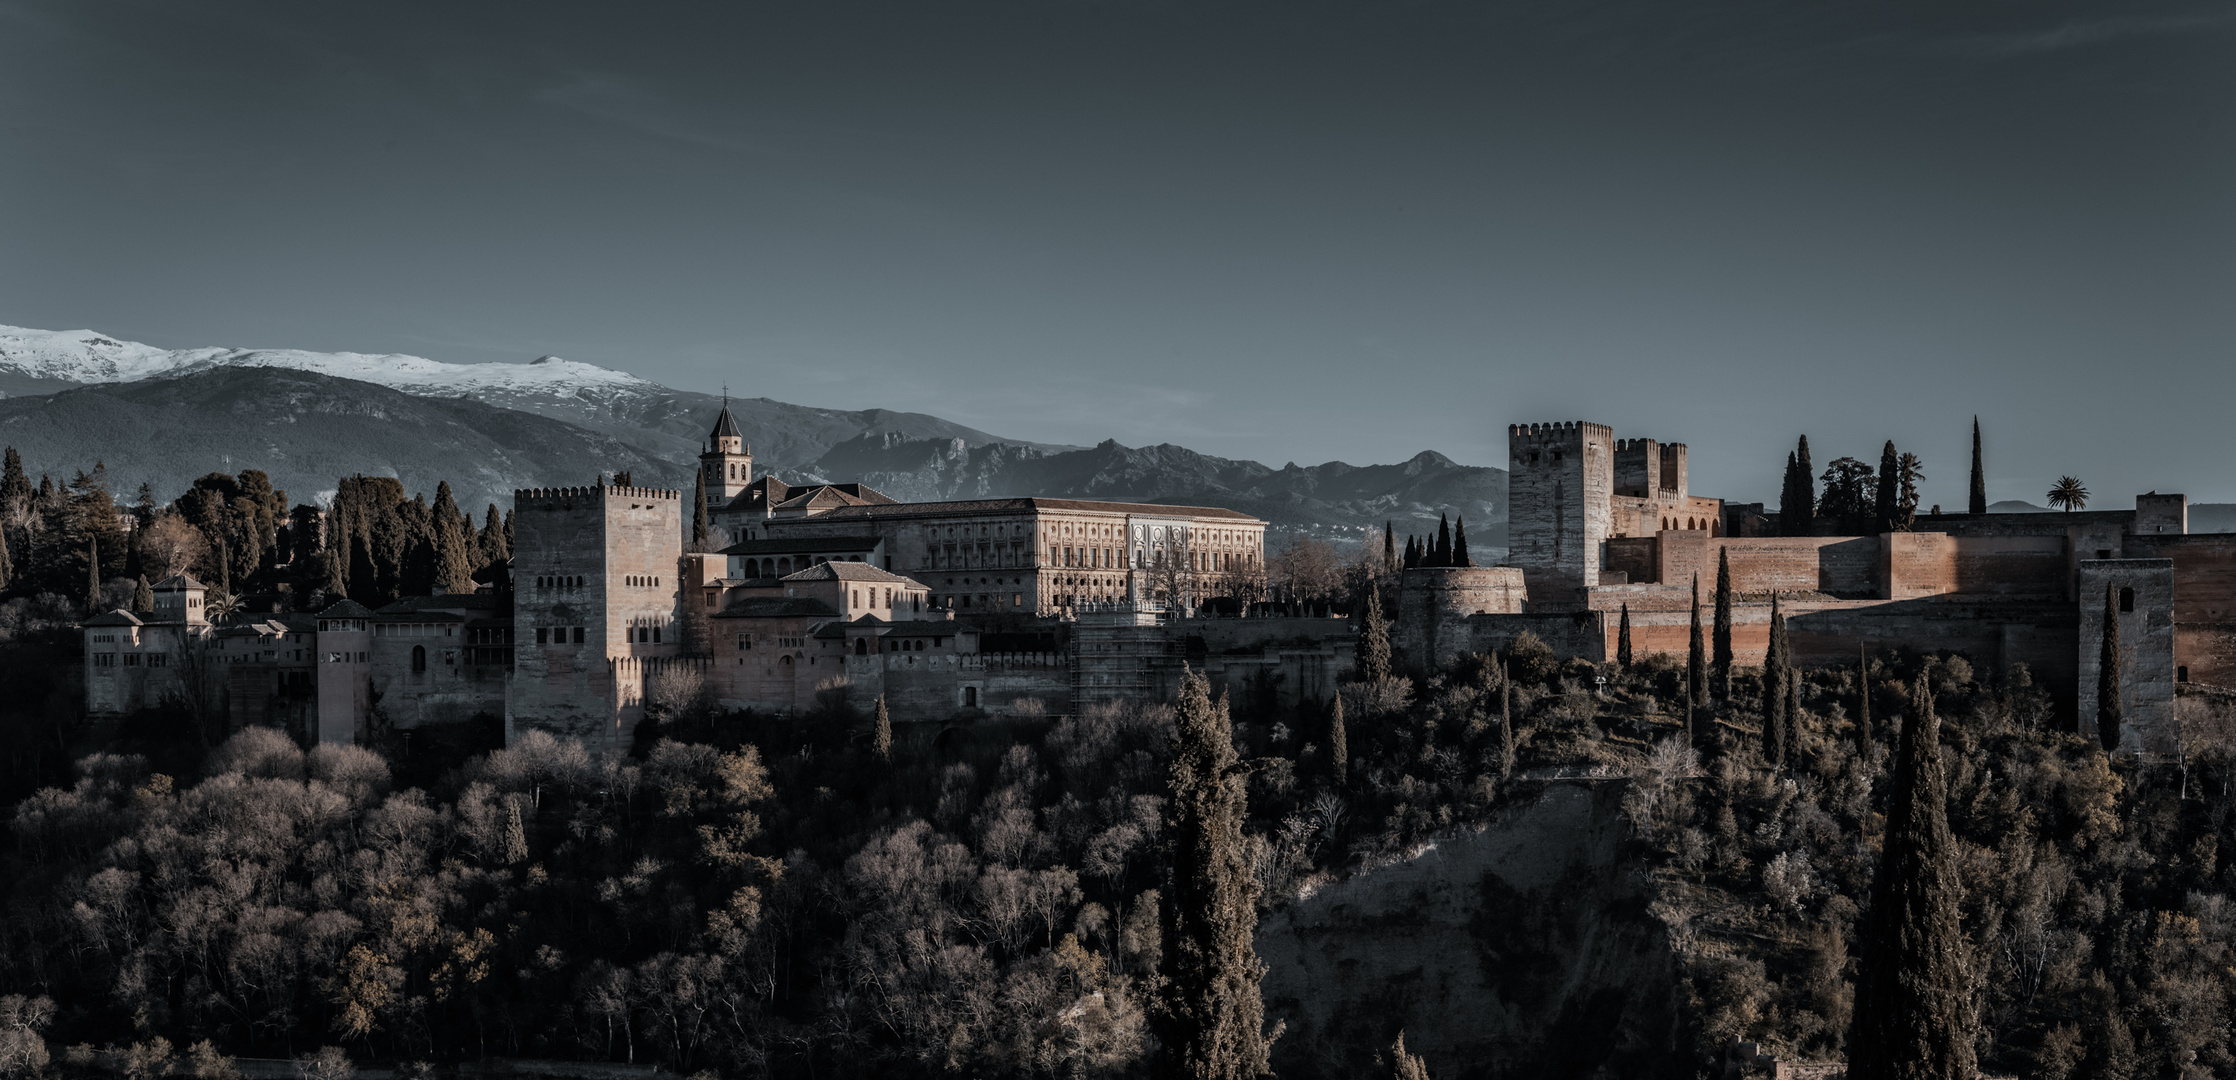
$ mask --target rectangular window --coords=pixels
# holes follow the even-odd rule
[[[548,644],[549,631],[545,628],[539,627],[536,632],[536,644]]]
[[[124,666],[129,667],[133,667],[140,666],[140,654],[125,654],[124,659]]]
[[[582,645],[585,641],[585,632],[586,628],[578,626],[573,629],[573,643]]]
[[[660,643],[661,639],[661,627],[654,627],[651,631],[652,639],[653,643]]]
[[[153,668],[165,667],[167,663],[167,657],[159,654],[147,656],[147,662],[146,666]]]

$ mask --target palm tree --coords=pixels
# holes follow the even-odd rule
[[[207,596],[204,606],[205,615],[210,621],[221,625],[229,623],[242,611],[241,601],[232,593],[220,590],[213,590]]]
[[[2089,492],[2078,479],[2071,476],[2062,476],[2046,495],[2052,506],[2058,507],[2068,512],[2084,508],[2090,496]]]

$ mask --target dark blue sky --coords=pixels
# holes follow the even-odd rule
[[[1969,416],[1987,424],[1993,497],[2035,499],[2060,472],[2081,475],[2108,507],[2147,487],[2236,501],[2228,421],[2236,401],[2236,14],[2225,4],[1101,4],[200,4],[0,1],[0,322],[57,329],[87,326],[149,342],[409,352],[459,362],[565,355],[683,386],[832,406],[914,408],[1017,438],[1172,443],[1263,461],[1392,461],[1431,447],[1468,463],[1501,464],[1508,421],[1587,418],[1691,446],[1696,490],[1773,501],[1785,449],[1806,430],[1821,461],[1895,441],[1927,459],[1930,502],[1962,503]]]

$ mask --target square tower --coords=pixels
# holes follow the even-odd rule
[[[1581,590],[1598,585],[1602,542],[1611,534],[1614,485],[1614,440],[1610,426],[1581,421],[1509,426],[1509,563],[1523,570],[1532,609],[1559,610],[1581,606],[1585,602]]]
[[[514,598],[515,664],[507,716],[508,738],[522,728],[541,728],[556,736],[580,738],[594,750],[626,745],[642,712],[644,673],[680,653],[679,600],[686,584],[681,580],[682,522],[680,490],[600,486],[526,490],[515,492]]]

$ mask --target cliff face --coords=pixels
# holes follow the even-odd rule
[[[1685,1075],[1676,1052],[1676,967],[1661,925],[1648,914],[1649,883],[1623,860],[1622,784],[1553,784],[1533,801],[1513,806],[1481,832],[1440,842],[1415,858],[1326,887],[1261,920],[1256,946],[1268,969],[1263,985],[1268,1018],[1286,1020],[1289,1029],[1275,1046],[1275,1070],[1285,1078],[1357,1076],[1378,1072],[1373,1056],[1389,1046],[1400,1029],[1439,1080],[1515,1076],[1571,1077]]]

